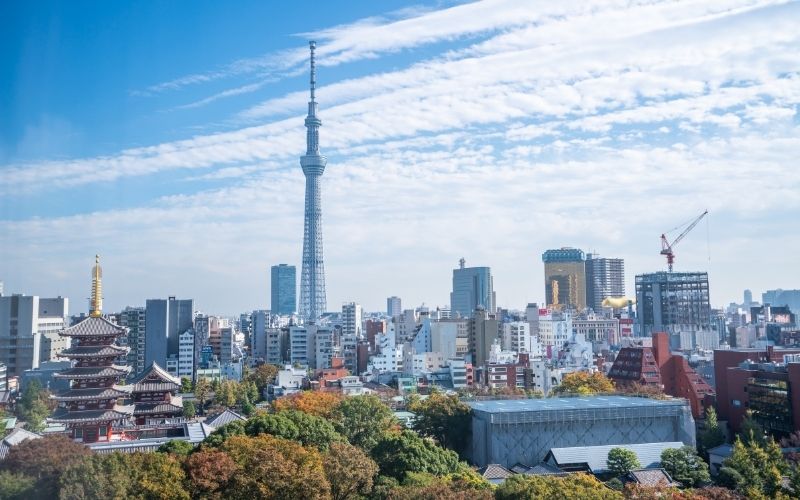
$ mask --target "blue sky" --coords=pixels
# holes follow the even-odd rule
[[[548,248],[570,246],[626,259],[629,289],[636,273],[663,269],[658,235],[708,208],[712,215],[676,248],[677,269],[710,271],[712,301],[718,306],[741,297],[741,289],[800,288],[800,269],[791,249],[798,246],[800,119],[800,3],[767,0],[542,2],[488,0],[471,3],[321,2],[315,5],[262,2],[6,2],[0,6],[0,270],[7,292],[70,296],[73,310],[83,311],[93,253],[104,255],[107,307],[114,309],[169,295],[192,297],[207,312],[232,313],[268,305],[268,266],[281,262],[299,265],[302,236],[303,178],[297,157],[303,152],[303,118],[307,96],[307,39],[318,40],[321,146],[329,161],[323,185],[324,230],[329,310],[352,299],[381,310],[387,295],[400,295],[407,306],[447,304],[451,270],[463,255],[469,265],[492,266],[499,304],[516,309],[543,298],[541,253]]]

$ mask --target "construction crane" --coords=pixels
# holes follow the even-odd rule
[[[670,243],[667,239],[665,234],[661,234],[661,239],[662,249],[660,253],[661,255],[665,255],[667,259],[669,273],[673,271],[673,266],[675,255],[673,250],[674,246],[678,244],[700,221],[704,217],[708,214],[708,210],[705,210],[702,214],[690,222],[680,235],[679,235]],[[671,230],[670,232],[681,228],[683,224]]]

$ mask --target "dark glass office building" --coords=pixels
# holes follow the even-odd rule
[[[297,308],[296,303],[296,267],[285,264],[280,264],[271,267],[271,313],[279,315],[290,315],[296,312]]]

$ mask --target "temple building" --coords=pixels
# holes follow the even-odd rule
[[[168,426],[173,423],[181,427],[185,420],[182,416],[183,410],[181,397],[174,395],[181,389],[181,383],[179,379],[171,375],[154,361],[149,368],[132,380],[130,388],[134,406],[133,416],[138,427],[144,425],[158,427]]]
[[[59,403],[49,422],[64,424],[69,436],[75,440],[87,443],[111,440],[112,425],[120,424],[129,419],[133,411],[132,407],[119,405],[118,400],[129,395],[117,385],[130,372],[130,367],[114,365],[114,360],[128,353],[128,348],[115,344],[118,338],[127,334],[127,330],[102,317],[102,270],[99,263],[99,256],[96,256],[96,263],[92,271],[91,313],[86,319],[60,332],[60,336],[71,338],[71,346],[60,354],[74,362],[71,368],[53,375],[57,378],[70,380],[70,388],[52,397]]]

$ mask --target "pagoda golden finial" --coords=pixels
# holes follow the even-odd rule
[[[95,265],[92,270],[92,287],[90,307],[90,317],[100,317],[102,314],[102,269],[100,265],[100,255],[95,255]]]

